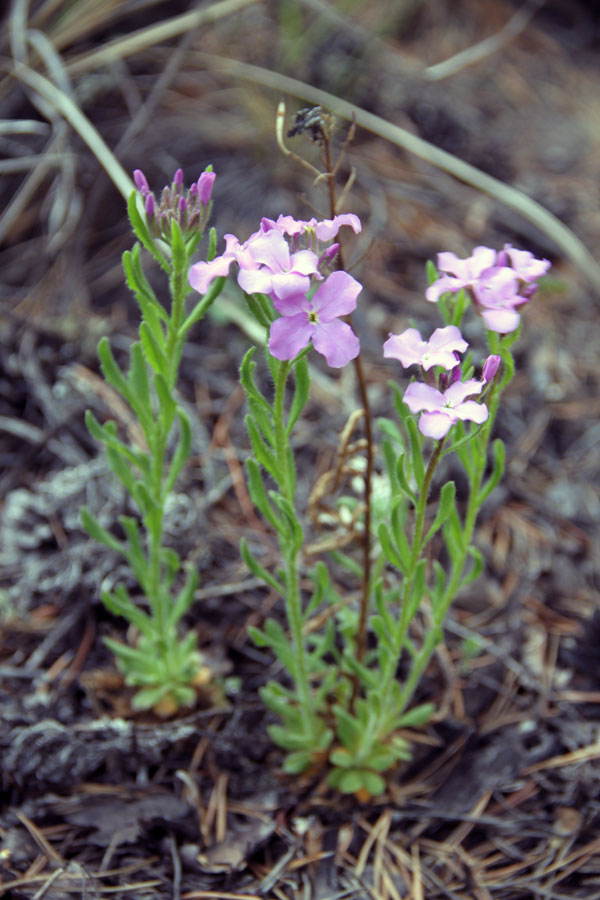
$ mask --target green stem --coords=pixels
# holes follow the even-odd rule
[[[395,655],[390,655],[386,663],[378,693],[381,698],[382,719],[394,718],[398,711],[388,709],[388,698],[400,657],[404,649],[411,619],[410,614],[410,603],[417,566],[421,556],[425,517],[431,484],[435,470],[440,460],[445,439],[443,437],[437,444],[428,465],[420,492],[416,509],[411,554],[408,570],[405,577],[399,626],[395,636]],[[385,727],[378,730],[385,731]]]
[[[292,674],[294,679],[306,736],[316,733],[315,720],[311,708],[311,694],[307,668],[303,631],[303,621],[298,562],[299,549],[295,540],[280,533],[279,537],[284,558],[286,573],[286,594],[284,598],[286,613],[294,649],[295,670]],[[289,503],[293,511],[295,502],[294,491],[291,481],[288,462],[289,448],[289,440],[284,411],[286,382],[293,363],[284,360],[280,365],[275,385],[275,394],[273,410],[276,455],[281,479],[279,486],[282,495]]]

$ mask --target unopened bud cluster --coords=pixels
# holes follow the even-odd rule
[[[209,166],[193,184],[185,191],[183,184],[183,171],[180,167],[174,175],[172,183],[164,187],[157,202],[142,171],[138,169],[133,172],[134,181],[138,191],[142,194],[147,221],[151,232],[154,236],[169,241],[171,233],[171,224],[174,219],[179,225],[184,236],[203,233],[210,211],[210,200],[216,175]]]

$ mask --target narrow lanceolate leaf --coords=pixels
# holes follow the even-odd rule
[[[283,527],[281,520],[274,510],[267,496],[261,476],[259,467],[255,460],[249,458],[246,463],[248,474],[248,485],[252,501],[262,514],[273,526],[277,531],[281,531]]]
[[[146,360],[154,372],[160,374],[166,379],[168,371],[167,360],[162,347],[147,322],[144,321],[140,323],[139,330],[140,339]]]
[[[167,620],[169,627],[174,627],[190,608],[194,601],[194,595],[198,582],[198,573],[194,568],[190,568],[184,585],[178,594],[174,603],[169,611]]]
[[[177,406],[170,390],[166,379],[161,373],[156,373],[154,377],[154,386],[159,402],[159,416],[162,426],[164,435],[169,433],[175,414]]]
[[[115,360],[107,337],[102,337],[98,345],[98,354],[100,361],[102,371],[106,381],[114,387],[127,401],[135,410],[135,400],[128,381]]]
[[[124,545],[104,528],[99,523],[95,517],[91,513],[88,508],[84,506],[80,511],[80,515],[82,523],[85,529],[91,537],[113,550],[125,555]]]
[[[469,572],[462,578],[459,590],[460,590],[465,586],[474,581],[478,578],[482,571],[484,566],[484,559],[480,550],[474,546],[470,546],[467,553],[473,558],[473,564]]]
[[[246,424],[256,459],[265,469],[270,474],[277,484],[281,484],[283,474],[280,470],[275,454],[271,451],[259,430],[254,419],[249,414],[246,418]]]
[[[385,523],[381,523],[378,530],[378,535],[385,555],[388,561],[406,576],[408,570],[410,553],[407,557],[403,553],[404,548],[400,549],[395,543],[392,538],[388,527]]]
[[[111,446],[106,446],[106,459],[111,470],[121,482],[131,496],[134,497],[136,488],[136,479],[129,465],[121,453],[117,451]]]
[[[135,244],[132,251],[127,251],[123,254],[122,261],[128,286],[136,296],[139,303],[139,297],[143,298],[144,307],[152,308],[157,317],[166,322],[168,321],[168,316],[164,308],[159,302],[142,269],[140,261],[140,244]]]
[[[180,338],[184,337],[194,324],[202,319],[212,304],[220,294],[226,282],[226,277],[217,277],[212,283],[207,292],[188,315],[179,329],[178,334]]]
[[[455,498],[455,483],[449,480],[442,488],[438,505],[438,509],[434,521],[428,531],[422,543],[422,547],[425,546],[444,523],[450,514],[454,506]]]
[[[296,382],[286,430],[288,437],[297,421],[309,398],[310,386],[310,379],[306,357],[303,357],[296,362],[294,367]]]
[[[131,517],[125,516],[120,516],[119,521],[127,536],[128,544],[125,550],[127,559],[142,589],[147,593],[147,577],[149,573],[149,569],[148,562],[139,537],[139,529],[137,520]]]
[[[465,542],[464,535],[458,513],[454,507],[451,512],[443,527],[443,533],[445,542],[449,553],[453,562],[457,559],[459,559],[465,548]]]
[[[416,613],[426,593],[426,576],[427,560],[421,559],[417,564],[413,582],[413,585],[409,602],[408,619],[410,621]]]
[[[171,243],[172,267],[174,272],[182,272],[186,266],[186,250],[183,235],[180,226],[174,217],[171,221]]]
[[[153,429],[153,411],[146,363],[140,343],[134,342],[130,349],[130,366],[128,376],[130,386],[138,406],[140,422],[146,434],[150,434]]]
[[[146,224],[137,207],[137,192],[133,191],[129,198],[127,206],[129,219],[135,234],[139,241],[151,254],[159,263],[166,272],[170,273],[170,267],[167,261],[153,240]]]
[[[504,471],[505,461],[505,445],[501,439],[496,439],[493,444],[493,456],[494,460],[492,473],[481,489],[478,498],[478,506],[481,506],[498,484],[502,477]]]
[[[249,548],[245,539],[242,537],[241,546],[241,554],[244,561],[252,573],[278,592],[283,597],[285,593],[284,586],[264,567],[258,561]]]
[[[416,483],[420,490],[423,483],[425,472],[424,464],[421,449],[421,442],[419,436],[417,425],[414,418],[409,418],[406,423],[409,433],[411,452],[411,464]]]
[[[115,615],[121,616],[135,626],[140,632],[148,637],[153,637],[155,634],[154,626],[150,617],[137,607],[131,600],[126,590],[123,586],[119,586],[115,592],[102,591],[101,596],[102,601],[108,610]]]
[[[176,411],[179,421],[179,440],[171,462],[168,475],[164,487],[164,492],[165,496],[172,490],[177,479],[182,469],[190,456],[191,448],[191,425],[188,417],[182,408],[178,407]]]

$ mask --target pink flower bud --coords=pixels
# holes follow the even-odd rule
[[[482,374],[482,381],[486,384],[490,382],[495,376],[499,368],[501,360],[501,357],[497,355],[490,355],[484,362]]]
[[[154,197],[151,193],[147,193],[145,199],[145,210],[147,218],[150,219],[154,215],[155,207]]]
[[[183,183],[184,174],[182,169],[178,168],[174,175],[173,184],[177,192],[181,190]]]
[[[209,203],[211,196],[214,183],[217,173],[205,171],[201,175],[197,182],[199,201],[205,206]]]
[[[141,170],[137,169],[133,173],[134,182],[138,190],[143,194],[147,194],[150,190],[148,182],[144,174]]]

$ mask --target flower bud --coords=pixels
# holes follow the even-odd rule
[[[148,194],[150,190],[148,182],[144,174],[141,170],[137,169],[133,173],[134,182],[138,190],[144,195]]]
[[[494,378],[499,368],[501,360],[501,357],[497,355],[490,355],[484,362],[482,373],[482,380],[486,385]]]
[[[201,203],[205,206],[209,203],[211,196],[214,183],[216,177],[216,173],[209,171],[204,171],[201,175],[197,182],[198,196]]]

